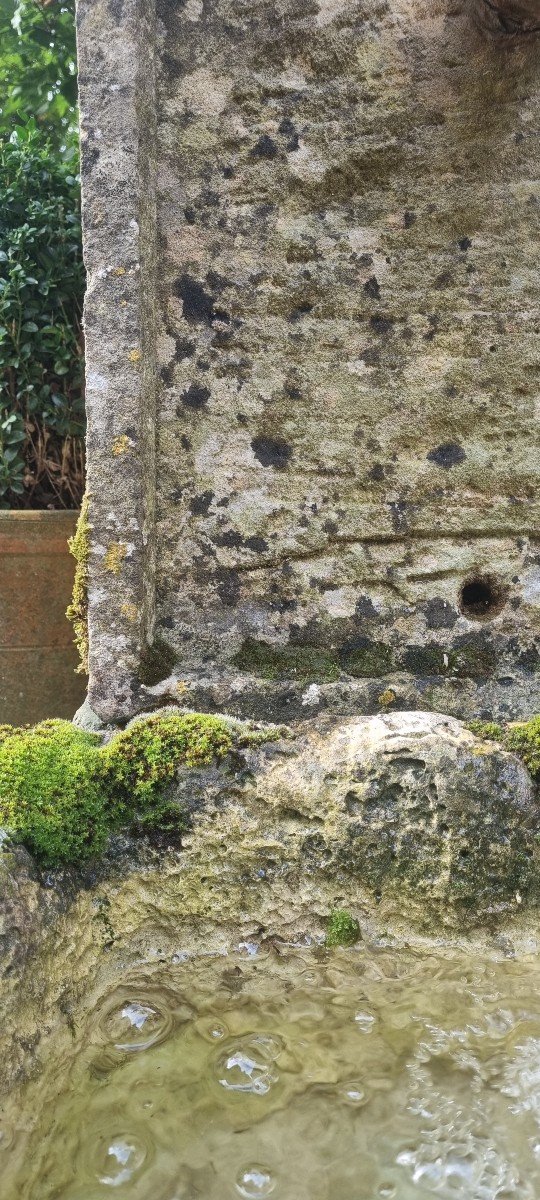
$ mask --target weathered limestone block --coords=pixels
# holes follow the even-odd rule
[[[252,0],[187,0],[79,0],[85,237],[89,285],[87,321],[91,550],[90,623],[91,705],[102,719],[124,718],[158,698],[196,692],[231,711],[257,711],[261,693],[281,698],[284,720],[291,691],[300,710],[305,687],[320,686],[321,705],[346,711],[375,712],[390,690],[401,707],[432,707],[464,715],[522,716],[540,708],[540,624],[538,338],[538,123],[540,119],[540,52],[532,0]]]

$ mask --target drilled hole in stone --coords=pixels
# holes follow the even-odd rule
[[[483,620],[489,620],[501,611],[506,601],[506,589],[494,578],[486,575],[472,577],[464,583],[460,595],[460,606],[462,613],[470,619]]]

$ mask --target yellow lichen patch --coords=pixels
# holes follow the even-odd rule
[[[88,579],[88,563],[90,532],[88,517],[89,502],[86,495],[82,503],[81,510],[75,534],[69,541],[69,549],[76,562],[72,599],[66,613],[67,618],[72,622],[80,661],[78,673],[88,674],[89,667],[88,662],[88,622],[87,601]]]
[[[106,552],[104,561],[105,569],[116,575],[120,573],[122,565],[127,553],[127,546],[123,543],[111,543]]]
[[[129,437],[125,434],[116,437],[113,441],[112,448],[112,452],[114,456],[119,456],[128,452],[131,444]]]
[[[120,610],[123,616],[132,624],[136,622],[138,615],[138,611],[136,605],[132,603],[127,602],[122,604]]]
[[[113,274],[117,276],[122,276],[126,274],[126,270],[124,267],[120,266],[113,269]]]
[[[383,707],[387,707],[396,701],[396,694],[392,688],[388,688],[381,693],[378,698],[378,703]]]
[[[141,352],[139,348],[134,348],[136,349],[131,350],[129,354],[129,360],[134,364],[138,364],[141,359]]]

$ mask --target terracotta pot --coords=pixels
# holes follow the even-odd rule
[[[86,678],[75,673],[78,657],[73,641],[73,630],[64,613],[71,597],[75,565],[66,541],[74,532],[78,514],[73,511],[26,511],[0,511],[0,721],[15,724],[33,723],[47,717],[71,718],[86,694]]]

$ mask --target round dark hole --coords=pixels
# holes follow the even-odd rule
[[[477,576],[466,581],[462,588],[460,598],[460,605],[462,613],[471,619],[486,620],[498,614],[504,606],[506,598],[506,591],[503,586],[490,576]]]

